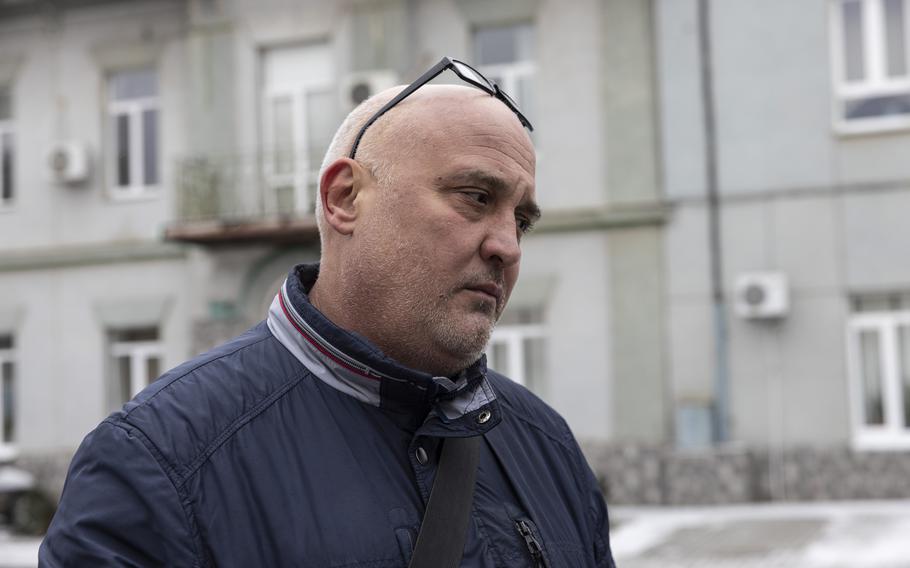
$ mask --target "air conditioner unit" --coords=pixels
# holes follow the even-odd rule
[[[355,72],[347,75],[340,81],[341,93],[341,106],[346,113],[371,96],[383,90],[397,85],[399,81],[396,73],[389,70],[372,70],[374,71]]]
[[[79,142],[61,142],[54,145],[48,156],[48,164],[52,179],[56,182],[61,184],[74,185],[82,183],[88,180],[90,173],[90,163],[89,154],[86,144]]]
[[[782,272],[755,272],[742,274],[735,280],[734,293],[735,297],[734,304],[735,311],[740,317],[748,319],[773,319],[785,317],[789,310],[789,296],[787,278]]]

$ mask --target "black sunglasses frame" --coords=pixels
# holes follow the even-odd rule
[[[361,128],[353,142],[348,158],[354,159],[361,140],[367,129],[384,114],[403,100],[446,70],[451,69],[460,79],[500,100],[513,112],[528,131],[533,131],[533,127],[530,122],[521,112],[512,98],[500,89],[496,83],[488,79],[473,67],[459,60],[443,57],[440,61],[424,73],[376,112]],[[470,70],[477,78],[482,79],[483,83],[462,73],[458,66],[463,66]]]

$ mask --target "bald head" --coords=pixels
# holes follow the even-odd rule
[[[446,134],[446,123],[454,120],[484,120],[483,112],[511,115],[511,111],[501,102],[479,89],[458,85],[425,85],[387,112],[370,126],[361,139],[356,154],[356,161],[374,176],[380,186],[389,187],[394,183],[397,166],[405,167],[418,149],[423,148],[435,137]],[[358,133],[365,123],[389,101],[404,89],[404,84],[380,92],[367,99],[350,112],[336,132],[325,154],[320,168],[319,177],[321,183],[328,168],[338,160],[348,156]],[[325,243],[329,234],[325,226],[323,199],[316,199],[316,217],[325,255]],[[529,159],[533,162],[533,146],[516,116],[512,128],[527,140],[531,155]]]

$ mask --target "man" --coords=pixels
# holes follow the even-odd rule
[[[322,167],[317,215],[322,239],[321,265],[295,266],[273,303],[266,321],[234,340],[167,373],[89,435],[74,458],[58,511],[40,551],[41,566],[213,566],[401,567],[408,566],[446,439],[483,436],[461,566],[612,566],[606,508],[596,482],[564,420],[528,391],[485,367],[482,351],[518,277],[521,238],[536,218],[533,147],[523,125],[531,126],[510,100],[464,64],[446,59],[409,87],[384,91],[351,112],[336,134]],[[423,83],[449,68],[473,86],[430,86]]]

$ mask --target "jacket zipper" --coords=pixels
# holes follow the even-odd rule
[[[533,563],[533,568],[548,568],[546,560],[544,556],[542,546],[531,529],[527,521],[523,520],[517,520],[516,525],[519,533],[523,538],[531,556]]]

